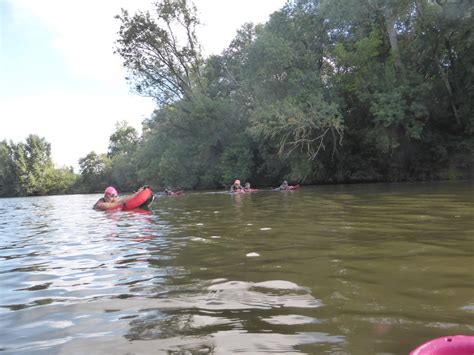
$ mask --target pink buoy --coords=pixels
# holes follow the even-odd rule
[[[410,352],[410,355],[474,355],[474,336],[456,335],[454,336],[446,336],[434,339],[427,342],[421,345],[415,349]]]

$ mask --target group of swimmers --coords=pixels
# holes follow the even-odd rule
[[[245,183],[244,187],[241,186],[241,184],[240,180],[236,179],[230,189],[231,194],[232,193],[239,192],[247,192],[256,191],[253,189],[251,189],[251,186],[249,182]],[[290,186],[286,180],[284,180],[280,186],[273,190],[290,190]]]
[[[93,208],[99,210],[107,210],[112,209],[124,204],[129,200],[139,194],[146,187],[142,187],[133,194],[119,199],[117,190],[114,187],[110,186],[105,189],[104,197],[99,199],[94,205]],[[243,192],[249,192],[256,191],[256,189],[252,189],[250,183],[246,182],[242,188],[240,180],[236,179],[230,189],[230,193]],[[287,181],[285,180],[279,187],[273,190],[290,190],[290,186],[289,186]],[[180,194],[182,191],[173,192],[171,188],[167,187],[164,191],[164,194],[171,195]]]
[[[243,188],[241,185],[241,184],[240,180],[236,179],[230,189],[230,192],[234,192],[232,193],[239,192],[246,192],[251,191],[251,187],[249,182],[246,182]]]

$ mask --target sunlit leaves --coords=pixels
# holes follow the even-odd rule
[[[187,0],[164,0],[156,2],[154,14],[148,12],[139,12],[132,16],[125,10],[117,17],[121,22],[116,48],[116,52],[122,57],[124,65],[130,73],[129,80],[139,94],[154,97],[160,105],[171,103],[191,97],[194,91],[202,91],[201,74],[200,72],[203,60],[200,51],[200,47],[195,32],[195,27],[199,23],[195,14],[196,10]]]

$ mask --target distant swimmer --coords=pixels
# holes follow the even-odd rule
[[[252,189],[250,183],[248,182],[246,182],[244,186],[244,191],[247,192],[255,192],[259,190],[257,189]]]
[[[281,190],[288,190],[290,188],[287,181],[285,180],[284,180],[278,189]]]
[[[241,184],[240,180],[236,179],[230,189],[230,192],[234,192],[232,193],[239,192],[243,192],[244,188],[241,185]]]
[[[295,185],[289,185],[287,180],[284,180],[281,185],[277,188],[273,189],[273,191],[293,191],[299,189],[300,185],[299,184]]]

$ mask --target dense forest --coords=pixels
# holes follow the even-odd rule
[[[186,0],[159,0],[153,11],[131,14],[124,10],[117,16],[120,26],[115,51],[123,60],[131,87],[139,94],[154,97],[157,105],[153,115],[144,122],[141,134],[121,121],[110,138],[108,154],[91,153],[80,160],[80,176],[70,170],[54,168],[50,156],[50,146],[40,137],[28,136],[26,143],[0,142],[0,195],[26,195],[52,193],[101,191],[107,184],[114,184],[122,190],[131,190],[145,183],[155,187],[169,185],[190,189],[222,188],[238,178],[258,186],[274,186],[284,179],[305,184],[359,182],[457,179],[471,179],[473,174],[474,141],[473,137],[474,69],[474,3],[467,0],[290,0],[264,24],[243,24],[228,47],[220,54],[204,58],[196,32],[199,23],[193,3]]]

